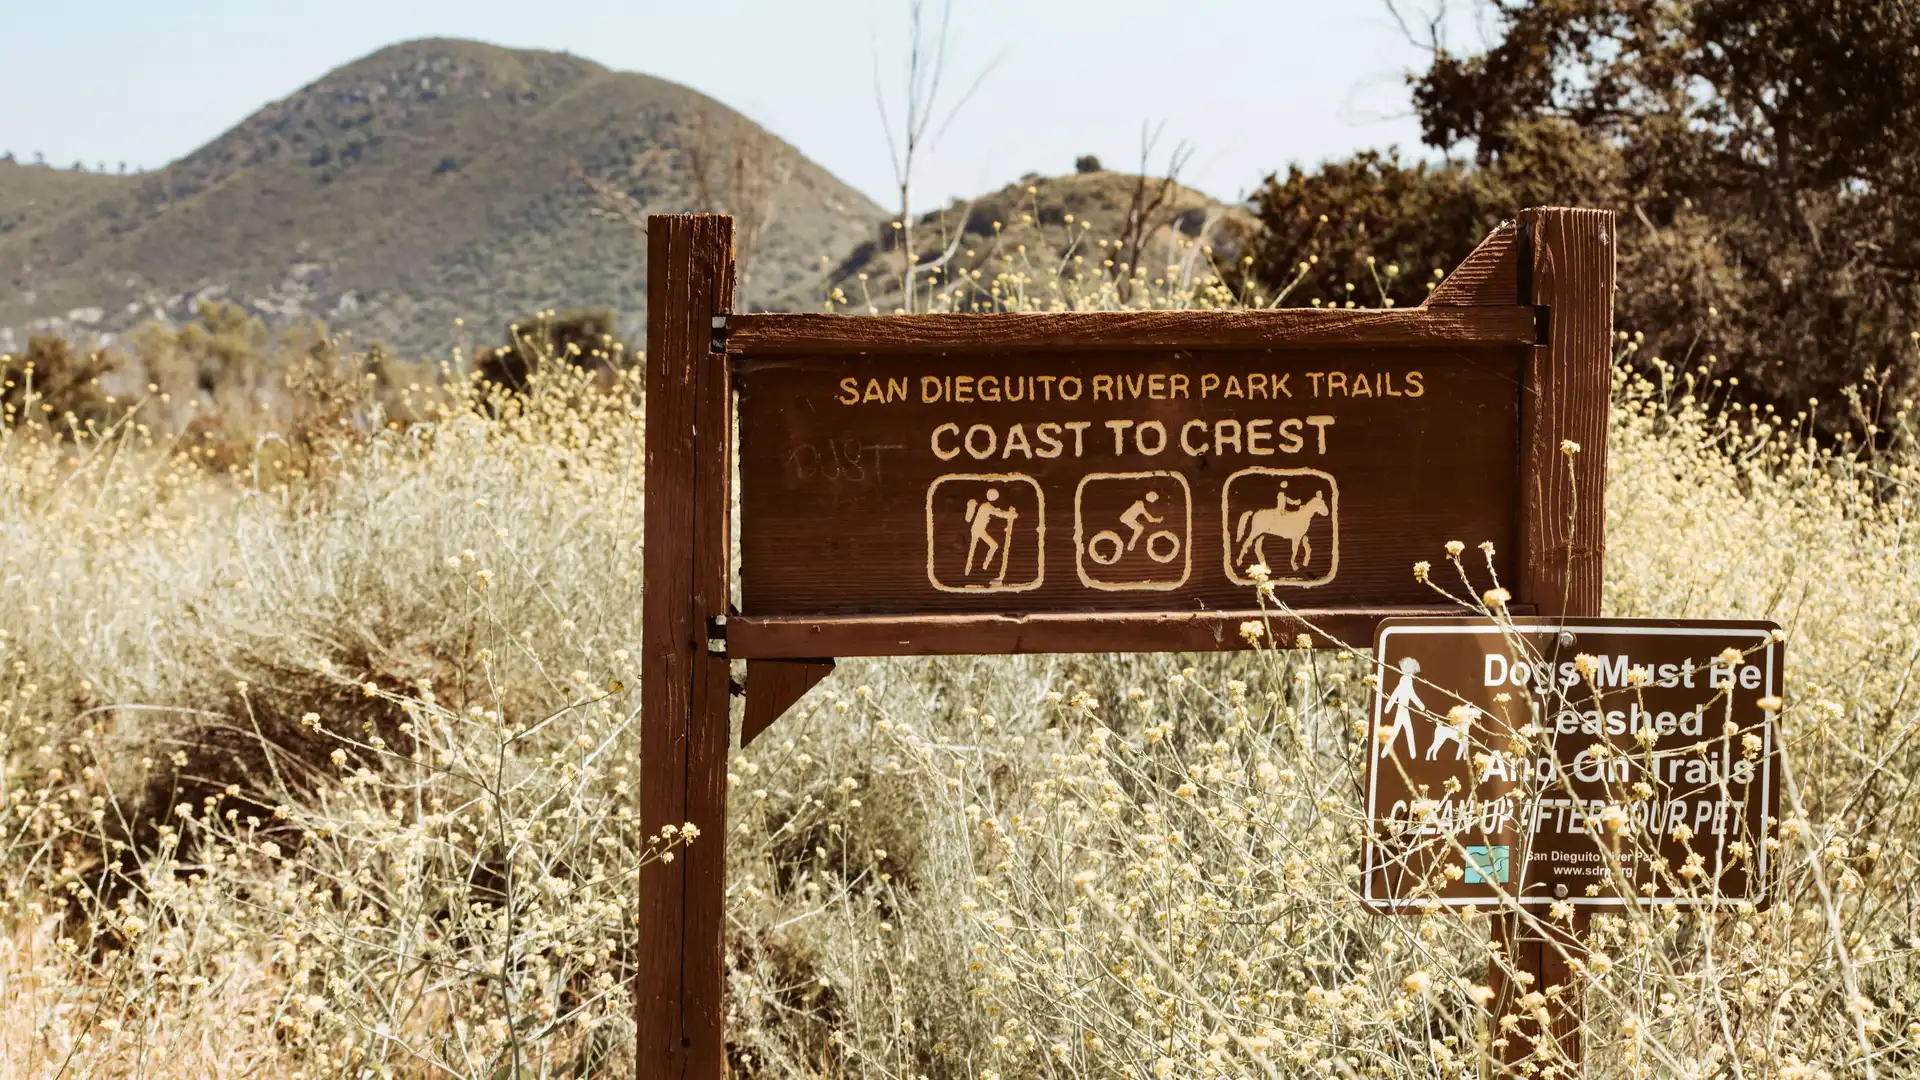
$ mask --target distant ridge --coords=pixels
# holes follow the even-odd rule
[[[822,255],[837,257],[871,233],[883,212],[868,199],[722,104],[684,87],[648,76],[613,71],[572,55],[435,39],[398,44],[334,70],[166,168],[124,178],[0,162],[0,348],[16,346],[37,328],[75,334],[118,331],[150,318],[185,319],[201,297],[234,300],[274,322],[316,316],[363,343],[380,341],[408,354],[439,353],[455,340],[454,318],[466,318],[469,337],[491,342],[508,319],[549,307],[610,307],[633,334],[645,314],[645,242],[630,224],[602,213],[581,172],[648,211],[694,210],[699,189],[685,152],[708,131],[751,130],[777,181],[747,290],[748,303],[788,294],[819,275]]]

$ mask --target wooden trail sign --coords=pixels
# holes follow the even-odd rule
[[[1385,618],[1450,614],[1410,572],[1449,540],[1491,541],[1516,615],[1597,616],[1601,589],[1614,252],[1610,211],[1533,208],[1494,232],[1416,309],[944,314],[864,318],[733,313],[732,220],[712,215],[663,215],[650,218],[641,803],[645,835],[692,821],[701,838],[641,872],[636,1013],[640,1076],[718,1078],[723,1072],[725,765],[730,747],[730,662],[745,660],[744,745],[846,656],[1095,651],[1193,651],[1247,648],[1238,626],[1258,617],[1253,566],[1266,566],[1283,609],[1263,617],[1285,641],[1306,633],[1318,644],[1366,639]],[[740,525],[739,605],[730,602],[736,429]]]
[[[1364,860],[1363,899],[1381,911],[1422,911],[1432,907],[1512,903],[1538,909],[1563,901],[1579,909],[1767,903],[1774,865],[1767,839],[1779,813],[1778,746],[1771,723],[1782,689],[1784,649],[1773,623],[1696,620],[1522,620],[1507,626],[1483,619],[1393,620],[1382,624],[1375,638],[1374,744],[1368,755],[1366,803],[1371,833]]]
[[[1288,603],[1354,607],[1426,604],[1407,568],[1456,536],[1494,538],[1510,571],[1519,491],[1484,478],[1519,475],[1519,415],[1514,403],[1521,358],[1508,344],[1321,350],[1303,357],[1266,350],[1129,349],[1005,351],[952,359],[910,354],[853,361],[832,355],[741,363],[742,606],[758,615],[797,618],[894,613],[1044,613],[1237,611],[1252,606],[1250,565],[1266,564]],[[1531,315],[1471,333],[1532,338]]]

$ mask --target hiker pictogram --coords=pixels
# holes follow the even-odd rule
[[[1021,591],[1038,587],[1043,577],[1044,496],[1036,480],[1021,473],[1002,474],[950,474],[934,479],[927,491],[927,568],[930,585],[943,592],[998,592]]]
[[[1387,715],[1394,717],[1392,725],[1379,740],[1379,756],[1384,759],[1392,753],[1395,744],[1404,733],[1409,761],[1416,755],[1417,747],[1413,732],[1413,710],[1425,710],[1426,706],[1419,696],[1415,684],[1421,666],[1415,658],[1402,658],[1397,667],[1399,675],[1392,691],[1382,704],[1381,711],[1383,718]]]
[[[994,586],[1004,585],[1013,539],[1013,530],[1019,515],[1019,510],[998,505],[999,488],[989,487],[981,500],[968,499],[965,517],[971,524],[965,573],[971,575],[974,570],[976,551],[984,546],[980,566],[984,569],[993,565],[994,556],[998,555],[997,573],[990,584]],[[996,538],[994,525],[1004,521],[1004,526]]]
[[[1185,478],[1170,472],[1140,472],[1132,473],[1091,473],[1082,478],[1076,492],[1075,519],[1076,563],[1082,584],[1105,591],[1172,589],[1184,583],[1190,570],[1191,500]]]
[[[1256,584],[1248,569],[1258,564],[1267,567],[1267,580],[1288,585],[1318,585],[1331,581],[1338,569],[1338,489],[1332,475],[1313,469],[1277,469],[1254,467],[1231,474],[1223,488],[1222,515],[1226,568],[1229,578],[1240,584]]]

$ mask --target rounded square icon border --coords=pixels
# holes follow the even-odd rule
[[[1083,586],[1104,592],[1135,591],[1171,591],[1183,587],[1192,575],[1192,555],[1193,497],[1187,479],[1180,473],[1161,470],[1124,472],[1096,472],[1083,475],[1076,485],[1074,503],[1074,552],[1076,572]],[[1185,534],[1182,538],[1182,571],[1178,580],[1169,582],[1117,583],[1098,581],[1090,576],[1084,566],[1085,549],[1081,509],[1084,488],[1090,480],[1170,478],[1178,483],[1182,491],[1186,508]]]
[[[928,485],[926,498],[927,572],[929,583],[938,591],[962,594],[984,594],[1022,592],[1040,588],[1044,581],[1046,565],[1045,535],[1046,531],[1046,510],[1044,489],[1031,475],[1017,473],[991,474],[960,473],[939,475]],[[948,481],[974,481],[1004,483],[1023,482],[1034,490],[1037,506],[1036,544],[1037,548],[1036,575],[1030,582],[1014,585],[952,586],[941,583],[935,572],[934,497],[937,487]]]
[[[1332,540],[1327,572],[1321,577],[1310,580],[1288,580],[1275,575],[1269,578],[1273,585],[1292,587],[1314,587],[1331,583],[1337,574],[1340,542],[1339,515],[1339,491],[1337,481],[1332,475],[1320,470],[1305,468],[1289,469],[1255,466],[1239,470],[1229,475],[1222,487],[1222,505],[1223,564],[1227,576],[1233,583],[1252,587],[1259,583],[1237,571],[1234,565],[1234,530],[1231,518],[1231,493],[1234,481],[1249,475],[1286,476],[1309,476],[1324,480],[1331,495],[1329,512]]]

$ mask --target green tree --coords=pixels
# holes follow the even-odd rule
[[[1920,23],[1920,4],[1872,0],[1485,0],[1490,47],[1461,55],[1434,41],[1430,66],[1409,80],[1427,144],[1461,156],[1461,165],[1411,166],[1375,156],[1322,168],[1323,210],[1354,255],[1451,266],[1469,247],[1467,220],[1494,221],[1529,203],[1579,203],[1611,207],[1621,214],[1619,323],[1649,336],[1640,356],[1711,365],[1715,374],[1744,378],[1743,392],[1786,404],[1812,393],[1833,404],[1823,419],[1838,421],[1840,392],[1869,371],[1891,371],[1901,393],[1912,387],[1916,356],[1909,334],[1920,325]],[[1260,249],[1256,271],[1270,282],[1290,280],[1298,256],[1283,250],[1305,181],[1272,178],[1255,199],[1272,241]],[[1361,165],[1378,175],[1365,191],[1337,176]],[[1432,226],[1388,227],[1395,216],[1431,218]]]

